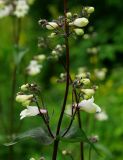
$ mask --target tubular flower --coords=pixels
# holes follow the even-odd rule
[[[88,19],[83,17],[84,18],[78,18],[74,20],[73,24],[78,27],[84,27],[89,23]]]
[[[101,112],[101,108],[97,105],[94,103],[94,98],[93,97],[87,100],[83,100],[79,103],[78,108],[79,106],[80,110],[82,110],[89,113],[100,113]]]
[[[25,108],[22,112],[21,110],[20,117],[20,119],[22,119],[26,117],[36,116],[36,115],[40,114],[41,111],[42,114],[46,114],[48,112],[44,109],[40,109],[40,113],[38,107],[36,106],[28,106],[26,110]]]

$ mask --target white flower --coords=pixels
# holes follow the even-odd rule
[[[75,28],[77,29],[74,29],[74,32],[77,34],[75,35],[82,36],[84,34],[84,30],[79,28]]]
[[[95,69],[94,71],[96,78],[98,78],[100,80],[104,80],[106,76],[107,70],[106,68],[101,68],[103,69]]]
[[[78,18],[74,20],[73,24],[78,27],[84,27],[89,23],[88,19],[83,17],[84,18]]]
[[[81,108],[79,109],[89,113],[97,113],[101,112],[101,108],[97,105],[94,103],[94,98],[93,97],[87,100],[82,100],[79,104],[78,106]]]
[[[31,60],[29,66],[27,68],[27,72],[29,75],[34,76],[40,73],[40,71],[42,67],[42,65],[38,64],[39,63],[35,60]]]
[[[0,8],[0,18],[6,17],[6,16],[10,15],[10,14],[12,10],[12,5],[7,5]]]
[[[55,22],[48,22],[48,25],[47,23],[46,28],[49,30],[53,30],[57,28],[58,26],[59,25]]]
[[[16,0],[16,5],[14,13],[14,15],[18,17],[18,18],[22,18],[23,17],[28,13],[29,7],[26,1],[27,0],[18,0],[17,2]]]
[[[20,116],[21,116],[20,119],[22,119],[26,117],[29,117],[38,115],[41,111],[42,114],[46,114],[47,112],[48,111],[44,109],[40,109],[40,112],[39,111],[38,107],[36,106],[27,106],[27,109],[23,109],[25,110],[21,111]]]
[[[108,120],[108,114],[107,116],[106,112],[102,111],[102,112],[96,114],[95,117],[96,119],[100,121],[104,121]]]

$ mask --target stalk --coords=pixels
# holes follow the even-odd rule
[[[66,14],[67,12],[67,0],[64,0],[64,18],[65,16],[64,27],[65,38],[66,54],[66,72],[67,76],[66,81],[66,88],[64,98],[63,104],[60,115],[57,127],[56,136],[56,140],[54,142],[54,146],[53,151],[52,160],[56,160],[57,156],[58,149],[59,143],[58,135],[59,137],[59,135],[62,122],[64,113],[67,100],[69,89],[69,43],[68,39],[69,33],[69,28],[67,24]]]
[[[14,102],[15,98],[16,86],[17,79],[16,75],[17,71],[17,65],[14,61],[14,65],[12,73],[12,82],[11,87],[12,85],[11,91],[10,106],[10,113],[9,117],[10,121],[10,127],[9,131],[10,129],[10,133],[11,139],[14,132]],[[16,23],[15,19],[13,19],[13,32],[14,46],[15,44],[18,52],[19,43],[21,28],[21,20],[19,19],[18,18]],[[14,160],[14,149],[13,145],[9,147],[9,160]]]

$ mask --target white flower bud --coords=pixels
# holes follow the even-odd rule
[[[77,29],[74,29],[74,32],[77,34],[75,35],[82,36],[84,34],[84,30],[79,28],[75,28]]]
[[[90,79],[86,78],[82,79],[81,78],[81,83],[83,83],[85,85],[89,85],[90,83]]]
[[[72,13],[71,12],[67,12],[66,14],[67,18],[71,18],[72,17]]]
[[[33,95],[17,95],[16,97],[16,101],[20,103],[22,103],[23,106],[28,106],[30,104],[33,97]]]
[[[22,91],[27,91],[29,86],[29,84],[25,84],[20,87]]]
[[[23,102],[27,100],[29,100],[34,97],[33,96],[32,94],[30,95],[17,95],[16,97],[16,101],[19,102]]]
[[[95,7],[88,7],[87,12],[89,14],[93,13],[95,9],[93,8]]]
[[[94,89],[82,89],[81,91],[86,95],[90,97],[92,97],[93,96],[95,92]]]
[[[35,56],[34,59],[40,62],[43,62],[46,58],[47,57],[43,54],[42,54]]]
[[[75,23],[71,22],[70,21],[69,26],[73,26],[74,24]]]
[[[53,55],[57,55],[58,53],[58,52],[54,50],[50,53]]]
[[[47,37],[51,38],[54,38],[56,35],[56,33],[52,32],[54,33],[52,33]]]
[[[33,158],[28,159],[31,160],[35,160],[35,158],[31,157]]]
[[[63,155],[66,155],[67,153],[66,149],[65,151],[64,149],[62,152]]]
[[[47,23],[46,28],[49,30],[53,30],[57,28],[58,26],[59,25],[55,22],[48,22],[48,25]]]
[[[79,18],[75,19],[73,23],[74,23],[75,26],[80,27],[84,27],[89,23],[88,19],[83,17],[84,18]]]

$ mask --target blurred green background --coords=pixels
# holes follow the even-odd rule
[[[123,1],[121,0],[83,0],[69,0],[69,10],[73,12],[81,11],[81,6],[95,6],[95,13],[90,18],[90,24],[85,32],[90,35],[88,39],[81,38],[74,40],[70,40],[71,69],[71,73],[77,73],[78,67],[87,67],[90,72],[93,72],[94,68],[98,68],[107,67],[107,74],[105,80],[100,82],[98,81],[94,82],[100,86],[95,98],[96,103],[102,107],[108,114],[108,120],[102,122],[96,121],[94,126],[93,120],[95,121],[94,117],[89,115],[83,115],[83,126],[88,135],[99,135],[100,140],[98,146],[104,155],[100,157],[94,152],[92,154],[92,160],[122,160],[123,156],[123,109],[122,111],[123,103],[123,30],[122,11],[123,5]],[[8,147],[2,145],[8,137],[8,129],[10,125],[9,120],[10,108],[9,110],[11,92],[13,61],[13,47],[14,49],[12,33],[12,17],[7,17],[0,20],[0,118],[1,116],[0,125],[0,160],[4,160],[8,159],[9,151]],[[49,54],[49,49],[38,49],[38,37],[46,34],[37,23],[40,18],[44,18],[51,20],[63,14],[63,0],[35,0],[35,3],[31,7],[28,15],[22,21],[22,27],[20,41],[21,47],[28,48],[28,53],[25,55],[17,73],[17,82],[16,91],[19,91],[19,86],[24,83],[25,79],[23,72],[25,68],[34,55],[41,54]],[[40,75],[33,78],[28,77],[28,82],[36,82],[41,86],[45,103],[49,110],[50,114],[52,114],[54,108],[54,114],[51,119],[51,126],[55,131],[56,121],[59,115],[60,107],[63,100],[64,84],[56,84],[55,80],[63,70],[58,62],[50,61],[45,62]],[[52,146],[43,146],[33,140],[29,139],[19,143],[14,146],[14,160],[27,160],[31,157],[39,159],[39,157],[44,156],[47,160],[51,160]],[[14,119],[14,131],[20,133],[33,128],[43,125],[40,119],[35,117],[33,118],[27,118],[20,122],[19,117],[19,112],[23,109],[20,104],[15,104]],[[62,143],[60,146],[58,160],[69,159],[71,157],[62,155],[61,151],[65,149],[72,152],[75,160],[79,160],[79,154],[78,150],[79,144]],[[87,49],[92,47],[100,48],[96,56],[87,53]],[[87,116],[89,117],[89,129],[86,123],[85,124]],[[66,116],[65,122],[69,123],[69,118]],[[85,155],[87,155],[87,147],[85,144]],[[53,46],[55,46],[56,40],[53,41]],[[85,156],[85,160],[87,160],[88,156]]]

